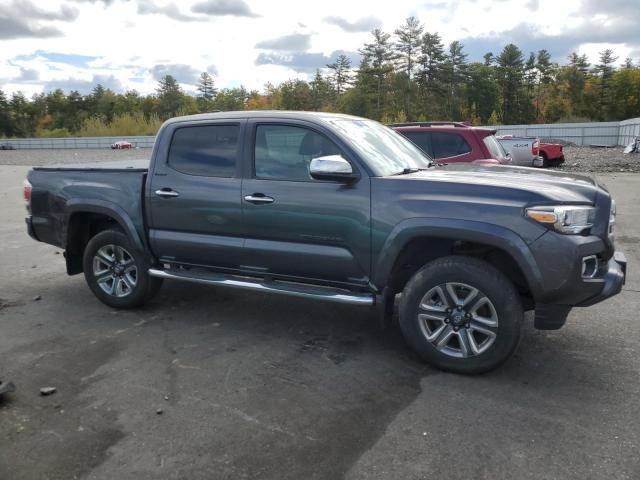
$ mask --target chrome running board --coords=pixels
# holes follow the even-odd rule
[[[261,279],[252,280],[248,278],[218,273],[203,273],[188,271],[171,271],[151,268],[148,272],[150,276],[160,278],[178,280],[217,286],[230,287],[314,299],[354,305],[369,306],[374,304],[375,295],[366,293],[356,293],[336,288],[280,281],[265,281]]]

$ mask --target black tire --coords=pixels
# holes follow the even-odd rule
[[[449,256],[432,261],[420,269],[409,281],[403,291],[399,307],[399,322],[404,338],[417,354],[425,361],[438,369],[468,375],[484,373],[497,367],[511,356],[519,344],[524,313],[519,294],[507,277],[487,262],[472,257],[460,256]],[[438,302],[434,300],[446,284],[457,284],[452,287],[455,293],[473,292],[467,286],[479,291],[459,313],[456,306],[452,313],[424,310],[423,297],[435,290],[435,296],[428,299],[429,309],[444,309],[453,303],[451,295],[447,294],[448,301]],[[490,312],[490,316],[495,319],[495,326],[487,327],[475,319],[489,320],[477,312]],[[448,334],[451,342],[440,349],[435,345]],[[430,341],[427,336],[435,335],[440,328],[444,329],[440,335]],[[444,320],[424,320],[432,314]],[[476,347],[484,337],[484,350]],[[484,310],[470,311],[481,303]],[[472,352],[470,337],[474,347],[478,353]],[[482,332],[482,328],[491,333],[493,337]],[[473,353],[464,357],[464,350]],[[455,349],[457,343],[460,357]],[[469,322],[463,325],[458,322]]]
[[[129,309],[141,306],[153,297],[162,285],[162,279],[151,277],[147,273],[149,268],[144,253],[138,250],[123,232],[115,230],[106,230],[97,234],[88,242],[83,255],[83,268],[86,281],[90,289],[99,300],[111,307],[121,309]],[[121,262],[110,262],[104,257],[99,256],[99,252],[108,252],[112,251],[114,260],[120,252],[120,257],[126,259]],[[99,285],[98,277],[93,271],[101,272],[103,268],[111,270],[99,276],[102,280]],[[109,289],[114,286],[112,295],[103,288]],[[94,264],[97,260],[99,266],[94,270]],[[113,271],[116,267],[120,269]],[[109,263],[113,267],[108,267]]]

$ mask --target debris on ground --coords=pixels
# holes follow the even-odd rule
[[[640,153],[640,137],[636,137],[630,144],[626,146],[623,152],[625,154],[636,153]]]
[[[11,382],[6,382],[0,381],[0,395],[7,393],[10,393],[15,391],[15,385]]]
[[[625,155],[623,152],[623,147],[607,148],[594,148],[575,146],[576,147],[568,146],[563,151],[566,161],[558,167],[552,167],[552,170],[576,173],[616,173],[622,171],[640,173],[640,157],[637,155]]]
[[[42,387],[41,389],[40,387],[40,392],[41,396],[46,396],[54,394],[57,390],[57,388],[55,387]]]

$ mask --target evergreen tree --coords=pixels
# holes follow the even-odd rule
[[[533,113],[530,107],[532,102],[535,98],[534,90],[535,90],[538,80],[538,72],[536,68],[536,55],[531,51],[524,67],[524,81],[526,93],[526,104],[524,107],[524,115],[523,115],[527,122],[530,122],[538,117],[537,111]],[[536,104],[536,110],[538,106],[537,102],[533,102]]]
[[[369,68],[365,74],[368,74],[375,78],[375,83],[376,119],[381,119],[383,114],[384,102],[384,97],[387,91],[386,84],[386,77],[393,69],[393,64],[394,56],[390,42],[390,35],[379,29],[372,30],[373,40],[371,43],[366,43],[360,52],[367,60]]]
[[[561,68],[558,75],[559,81],[563,83],[563,89],[569,101],[570,109],[570,114],[575,117],[585,115],[585,104],[584,91],[589,68],[590,64],[588,63],[586,55],[579,55],[574,52],[568,56],[569,64]]]
[[[487,124],[494,110],[498,97],[498,87],[495,78],[494,69],[490,66],[483,63],[471,63],[468,68],[469,78],[467,93],[468,110],[471,117],[481,124]]]
[[[329,78],[333,85],[337,96],[340,97],[351,82],[351,60],[343,54],[342,54],[337,57],[335,62],[331,64],[327,64],[327,67],[334,73],[331,73]]]
[[[420,54],[418,58],[418,65],[417,82],[422,105],[422,111],[423,115],[429,115],[429,113],[435,113],[432,108],[437,104],[434,100],[437,95],[441,93],[442,87],[442,81],[443,63],[445,59],[444,46],[438,33],[431,33],[427,32],[423,35],[420,47]]]
[[[547,50],[543,49],[538,52],[536,59],[535,67],[537,71],[537,84],[536,107],[536,119],[540,118],[541,114],[544,110],[544,106],[543,103],[545,96],[544,97],[545,90],[550,83],[552,78],[553,66],[550,60],[551,56]]]
[[[338,105],[339,111],[344,111],[359,116],[371,118],[375,116],[375,104],[376,80],[370,75],[371,67],[368,59],[363,57],[356,72],[353,87],[346,91],[343,96],[338,99]]]
[[[422,43],[422,33],[424,28],[421,24],[415,17],[412,16],[407,18],[404,25],[394,31],[397,38],[394,46],[399,67],[404,71],[406,78],[401,82],[404,92],[404,110],[408,120],[412,120],[412,105],[414,102],[414,89],[413,76]]]
[[[157,109],[158,113],[163,120],[177,115],[182,106],[183,94],[182,90],[177,81],[174,77],[168,74],[163,77],[159,82],[156,90],[158,98],[158,104]]]
[[[313,80],[309,84],[311,91],[311,103],[313,111],[320,111],[327,107],[333,103],[334,91],[329,81],[323,77],[319,69],[317,69]]]
[[[14,136],[14,130],[13,121],[10,113],[9,103],[5,93],[0,89],[0,137],[7,136]]]
[[[613,50],[609,49],[605,49],[599,53],[599,62],[594,68],[594,72],[599,78],[598,84],[599,114],[599,120],[602,121],[611,117],[610,111],[610,107],[612,103],[611,92],[611,81],[614,70],[613,64],[619,59],[614,54]]]
[[[453,41],[449,46],[449,51],[446,57],[443,65],[443,69],[445,73],[448,90],[448,96],[447,100],[449,117],[453,120],[461,120],[460,103],[460,86],[466,82],[467,78],[467,70],[466,59],[467,55],[463,51],[463,44],[457,41]]]
[[[509,124],[518,123],[520,119],[520,99],[523,81],[523,71],[524,61],[522,52],[515,44],[510,44],[505,47],[497,58],[498,81],[500,85],[502,93],[502,124]]]
[[[202,72],[197,86],[198,96],[198,104],[200,112],[207,112],[212,110],[213,101],[217,91],[213,78],[206,72]]]

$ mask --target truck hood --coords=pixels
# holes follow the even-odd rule
[[[454,185],[465,186],[465,194],[473,194],[473,191],[480,190],[485,193],[489,190],[500,190],[504,192],[511,190],[513,194],[508,197],[527,199],[531,202],[585,203],[594,204],[599,186],[592,178],[587,176],[523,167],[517,167],[493,165],[461,164],[451,165],[436,166],[423,171],[395,177],[409,181],[415,181],[442,182],[450,184],[453,189]]]

